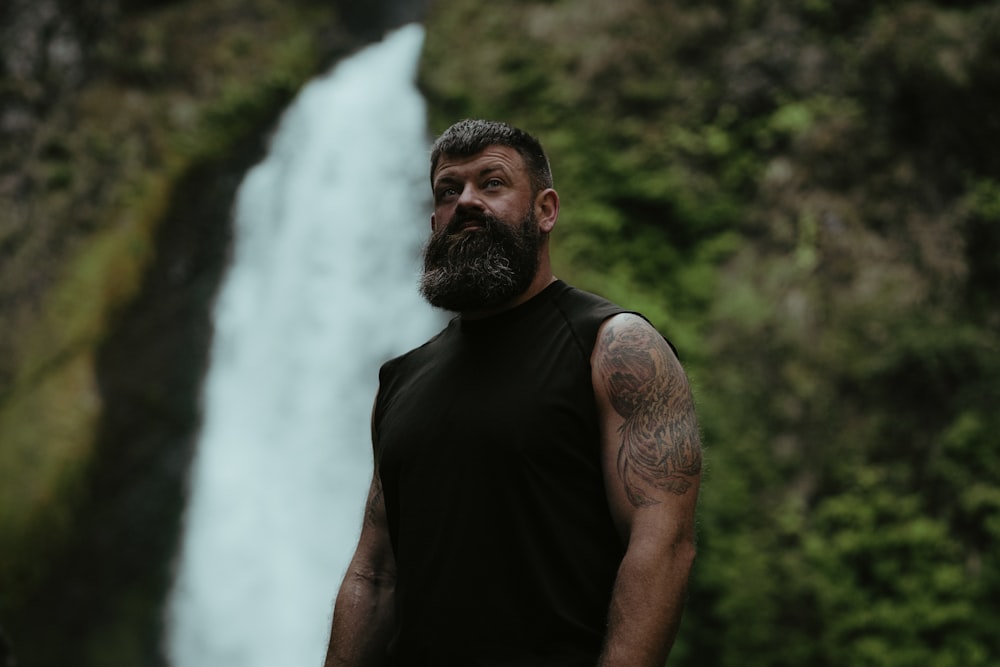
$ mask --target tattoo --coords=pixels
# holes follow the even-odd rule
[[[659,502],[650,492],[656,488],[681,496],[692,486],[692,477],[700,472],[702,463],[700,441],[691,394],[679,365],[666,349],[664,342],[648,324],[633,319],[619,323],[609,322],[602,333],[597,358],[598,368],[615,411],[625,419],[619,430],[621,441],[617,461],[618,472],[633,506],[648,506]]]
[[[365,511],[365,522],[372,527],[378,524],[378,517],[383,501],[383,490],[378,472],[376,471],[374,475],[371,489]]]

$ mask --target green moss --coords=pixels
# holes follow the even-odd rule
[[[38,574],[36,566],[44,560],[44,554],[60,549],[71,530],[73,509],[72,500],[78,496],[93,446],[93,436],[101,405],[93,374],[93,360],[85,350],[71,358],[64,360],[29,389],[14,393],[0,408],[0,431],[4,445],[0,450],[0,550],[4,555],[0,575],[0,586],[5,592],[4,606],[12,605],[16,609],[22,591],[29,587]]]

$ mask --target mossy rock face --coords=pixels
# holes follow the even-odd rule
[[[171,555],[176,551],[184,493],[184,482],[197,430],[199,386],[207,361],[207,343],[211,333],[210,305],[227,257],[230,227],[215,222],[226,218],[240,175],[257,160],[263,150],[262,131],[225,159],[200,165],[177,183],[186,196],[169,204],[153,239],[158,253],[145,272],[137,296],[118,315],[87,368],[97,382],[90,390],[101,406],[92,424],[88,455],[58,487],[61,491],[32,522],[19,552],[32,560],[21,572],[24,577],[10,633],[18,639],[19,655],[35,664],[64,664],[69,645],[84,652],[83,664],[104,665],[158,664],[162,601],[169,589]],[[42,642],[51,627],[58,627],[65,643]],[[74,498],[73,507],[66,507],[66,497]]]
[[[3,98],[8,111],[32,94],[38,110],[13,138],[20,152],[16,171],[6,149],[0,159],[0,449],[0,620],[21,664],[158,665],[160,613],[183,502],[183,484],[197,420],[199,384],[210,334],[208,311],[228,252],[232,195],[244,171],[261,156],[270,126],[301,84],[361,42],[339,28],[335,14],[320,3],[261,0],[189,1],[146,3],[79,3],[68,9],[56,2],[4,6],[7,16],[43,41],[52,25],[61,26],[79,54],[78,77]],[[45,21],[36,21],[38,8],[52,10]]]

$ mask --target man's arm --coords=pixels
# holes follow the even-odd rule
[[[395,563],[392,551],[377,468],[369,492],[362,531],[356,551],[346,573],[336,600],[325,667],[374,667],[387,664],[386,650],[392,632],[394,613]]]
[[[601,415],[603,464],[610,508],[626,546],[612,595],[605,646],[600,667],[663,667],[680,624],[685,589],[695,553],[694,518],[701,473],[701,444],[689,385],[682,367],[667,343],[648,322],[635,315],[623,314],[609,319],[601,328],[593,355],[593,383]]]

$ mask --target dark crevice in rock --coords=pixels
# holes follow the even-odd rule
[[[419,22],[424,18],[429,0],[382,0],[378,2],[360,3],[355,0],[336,0],[335,5],[347,28],[351,33],[366,41],[377,41],[387,31],[412,22]]]

